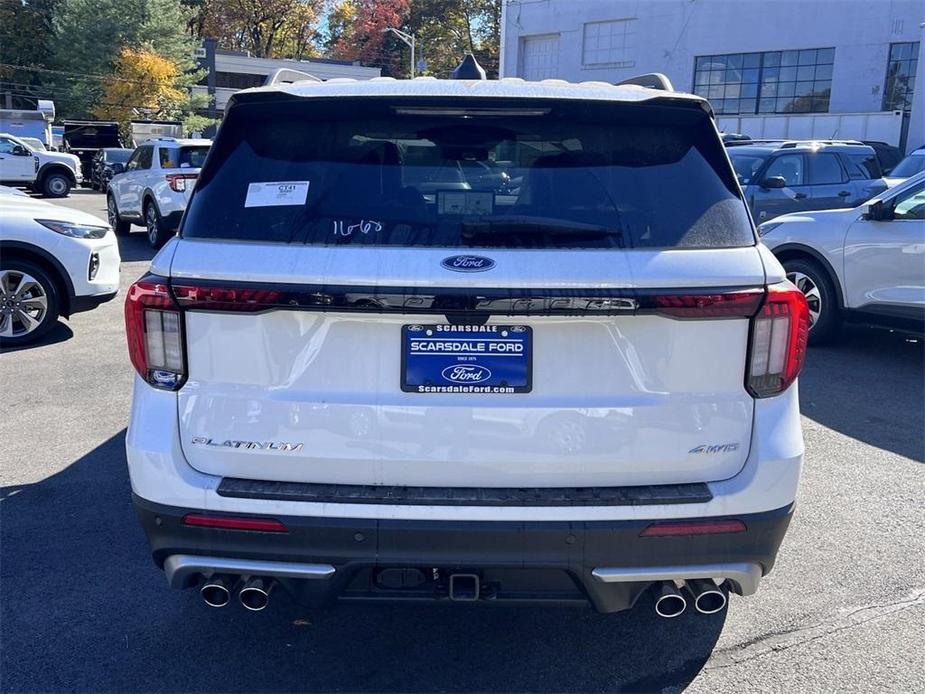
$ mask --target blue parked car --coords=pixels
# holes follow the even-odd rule
[[[856,207],[888,188],[873,147],[857,142],[813,141],[753,141],[742,145],[729,144],[727,150],[751,211],[757,224],[787,213],[804,211]]]

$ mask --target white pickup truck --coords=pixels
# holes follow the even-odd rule
[[[36,149],[16,136],[0,132],[0,184],[15,186],[27,186],[48,197],[66,197],[72,188],[82,182],[82,177],[79,160],[75,155]]]

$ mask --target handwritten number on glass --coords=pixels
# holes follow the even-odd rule
[[[335,236],[350,237],[357,231],[367,236],[371,232],[378,232],[383,228],[380,222],[373,220],[360,220],[360,222],[355,224],[346,225],[343,220],[333,220],[333,232]]]

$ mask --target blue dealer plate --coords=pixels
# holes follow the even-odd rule
[[[497,325],[404,325],[402,329],[402,390],[406,392],[425,393],[524,393],[532,391],[532,328],[525,326]]]

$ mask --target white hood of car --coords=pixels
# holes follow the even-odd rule
[[[35,154],[39,157],[42,164],[53,162],[59,162],[64,164],[70,168],[76,171],[80,169],[80,159],[75,155],[69,153],[55,152],[49,152],[36,152]]]
[[[0,216],[5,221],[11,221],[15,218],[45,219],[97,226],[108,226],[108,222],[91,214],[59,205],[49,203],[26,196],[3,194],[0,198]]]

